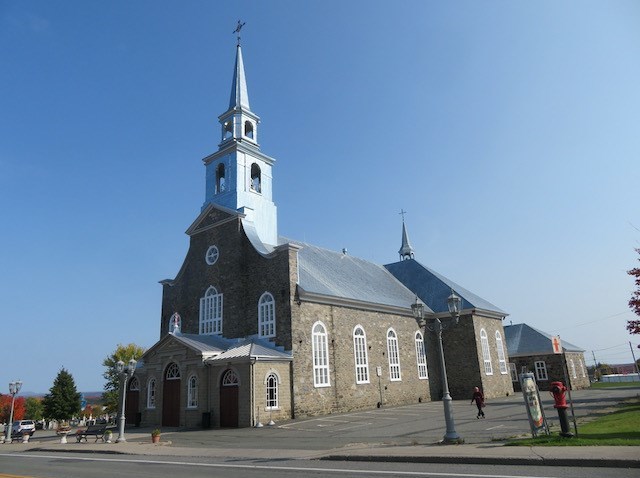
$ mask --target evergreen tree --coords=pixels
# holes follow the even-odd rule
[[[103,360],[103,365],[106,369],[103,375],[106,381],[102,398],[105,409],[109,413],[116,413],[119,408],[119,395],[120,379],[115,367],[117,362],[121,361],[126,364],[132,359],[139,360],[144,353],[145,349],[135,344],[131,343],[126,345],[119,344],[114,352]]]
[[[81,395],[77,390],[73,377],[68,371],[62,368],[58,374],[49,392],[43,399],[44,414],[46,418],[62,421],[70,419],[79,414],[81,407]]]

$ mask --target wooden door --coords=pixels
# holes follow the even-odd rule
[[[238,404],[239,398],[239,381],[236,373],[232,370],[227,370],[223,376],[220,388],[220,427],[238,427],[238,422],[239,408]]]

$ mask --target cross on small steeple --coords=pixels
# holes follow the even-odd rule
[[[399,214],[403,216],[402,217],[403,223],[404,221],[404,216],[407,212],[402,209],[401,210]]]
[[[231,33],[237,33],[237,44],[239,47],[241,38],[240,36],[240,32],[242,28],[246,23],[247,22],[241,22],[241,20],[238,20],[238,23],[236,29]]]

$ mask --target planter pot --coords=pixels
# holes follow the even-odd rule
[[[153,443],[158,443],[160,440],[160,435],[153,435],[151,436],[152,442]]]

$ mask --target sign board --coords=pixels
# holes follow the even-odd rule
[[[376,375],[379,377],[383,376],[382,375],[382,368],[381,366],[377,366],[376,369]]]
[[[563,352],[562,349],[561,341],[559,336],[553,336],[551,340],[552,341],[553,353],[556,354],[560,354]]]
[[[519,378],[525,404],[529,420],[532,436],[535,437],[541,432],[548,434],[548,429],[540,398],[539,391],[533,373],[522,373]]]

